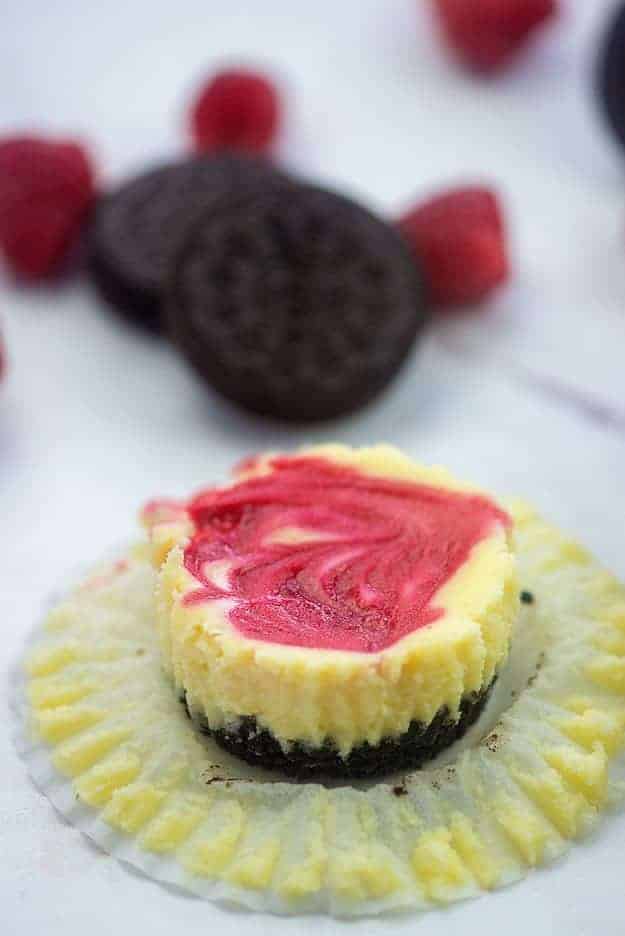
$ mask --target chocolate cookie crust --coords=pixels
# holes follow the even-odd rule
[[[371,745],[366,742],[354,748],[346,758],[342,758],[334,745],[327,741],[320,748],[312,748],[295,741],[285,750],[271,732],[258,726],[256,719],[252,715],[241,718],[236,727],[215,730],[210,728],[205,718],[190,711],[185,696],[181,700],[189,716],[199,730],[212,738],[225,750],[252,765],[278,771],[296,779],[308,779],[318,777],[352,779],[384,776],[395,771],[416,769],[462,737],[478,718],[485,707],[495,682],[496,677],[489,686],[462,699],[458,719],[453,721],[447,709],[441,709],[428,726],[413,720],[407,731],[395,738],[384,738],[378,745]]]

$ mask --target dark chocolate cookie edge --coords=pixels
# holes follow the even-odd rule
[[[328,742],[319,748],[313,748],[294,741],[286,752],[270,731],[259,727],[254,716],[241,718],[236,728],[211,729],[204,717],[189,710],[185,696],[181,699],[194,725],[203,733],[211,737],[220,747],[249,764],[280,772],[287,776],[300,780],[320,777],[350,779],[381,777],[396,771],[417,769],[463,736],[479,717],[487,702],[496,680],[496,676],[488,687],[465,696],[461,701],[458,720],[451,719],[448,708],[442,708],[428,725],[413,720],[407,731],[395,738],[385,738],[375,746],[366,742],[353,749],[346,759],[342,757],[335,746]]]

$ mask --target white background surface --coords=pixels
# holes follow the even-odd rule
[[[521,493],[591,546],[611,568],[625,578],[622,543],[625,495],[625,175],[620,157],[599,124],[588,93],[589,63],[597,31],[612,2],[570,2],[562,26],[545,34],[524,62],[496,82],[480,83],[456,71],[442,55],[416,0],[318,0],[313,4],[285,2],[110,2],[4,2],[0,18],[0,131],[36,128],[82,134],[91,144],[107,180],[183,147],[183,115],[188,93],[207,70],[229,58],[264,63],[280,77],[288,93],[288,124],[280,154],[286,163],[351,191],[387,213],[434,187],[467,179],[493,180],[505,196],[514,238],[515,282],[480,316],[434,329],[389,395],[364,413],[327,427],[297,431],[245,417],[209,396],[167,346],[138,334],[111,317],[80,281],[52,290],[20,290],[0,278],[0,322],[9,349],[11,372],[0,392],[1,665],[14,661],[45,597],[71,568],[132,534],[136,508],[149,494],[177,494],[224,474],[233,459],[256,449],[327,438],[353,442],[389,440],[422,460],[446,462],[459,473],[505,493]],[[303,933],[314,924],[310,919],[281,919],[229,912],[166,890],[128,871],[87,844],[32,788],[10,744],[7,714],[0,725],[0,932],[11,934],[212,933]],[[607,821],[596,840],[575,848],[567,860],[502,893],[426,916],[354,923],[315,919],[316,932],[468,934],[490,932],[618,936],[625,926],[622,868],[625,855],[625,815]]]

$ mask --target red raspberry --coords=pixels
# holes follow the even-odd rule
[[[526,43],[532,33],[558,12],[558,0],[433,0],[434,8],[438,15],[444,36],[451,50],[462,63],[475,70],[484,73],[494,72],[507,64]]]
[[[10,268],[18,275],[32,279],[45,277],[57,272],[76,241],[95,196],[93,171],[86,153],[78,143],[69,141],[53,141],[23,136],[0,140],[0,247]]]
[[[509,272],[503,216],[496,194],[489,189],[481,187],[469,187],[451,190],[434,197],[409,211],[399,219],[398,225],[423,271],[431,301],[438,306],[458,305],[476,303],[488,297],[495,289],[507,280]]]
[[[239,69],[223,71],[214,76],[201,90],[193,106],[191,114],[191,130],[196,150],[202,151],[220,148],[229,148],[260,152],[266,150],[275,138],[280,120],[280,102],[277,90],[270,80],[259,73]]]

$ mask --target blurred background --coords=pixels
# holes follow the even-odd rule
[[[444,49],[428,4],[407,0],[318,0],[313,4],[271,0],[256,4],[239,0],[85,2],[24,0],[2,4],[0,39],[0,135],[34,131],[83,139],[93,156],[103,187],[161,160],[178,156],[188,146],[186,120],[190,98],[213,71],[229,64],[249,64],[272,76],[284,96],[285,120],[274,155],[279,164],[353,196],[390,219],[440,188],[478,182],[498,189],[508,218],[512,274],[508,284],[476,309],[436,317],[391,389],[366,409],[327,424],[294,427],[247,414],[212,396],[166,341],[143,333],[109,312],[80,275],[49,285],[19,284],[5,268],[0,274],[0,325],[8,364],[0,389],[0,511],[3,518],[1,616],[5,624],[2,655],[14,658],[47,597],[77,566],[134,535],[136,510],[153,495],[180,495],[225,476],[234,461],[254,451],[328,440],[357,444],[389,441],[421,461],[447,463],[454,472],[500,492],[524,496],[590,546],[614,571],[625,577],[623,526],[625,493],[625,157],[601,116],[593,85],[600,38],[618,3],[607,0],[562,0],[560,17],[542,31],[509,67],[487,80],[466,72]],[[37,816],[39,859],[74,869],[81,853],[56,853],[56,830]],[[15,867],[13,883],[26,901],[31,866],[25,852]],[[581,852],[579,868],[586,888],[603,887]],[[52,926],[62,918],[51,900],[45,909]],[[19,919],[40,919],[34,904]],[[618,847],[607,835],[605,849]]]
[[[47,286],[17,284],[6,270],[0,276],[0,322],[9,366],[0,390],[0,497],[9,523],[5,599],[23,603],[24,584],[34,597],[46,592],[65,568],[132,534],[136,508],[147,496],[182,493],[223,476],[235,459],[252,451],[332,438],[354,444],[387,440],[423,460],[449,463],[456,472],[499,490],[532,498],[625,574],[620,544],[625,472],[625,413],[623,355],[625,332],[625,201],[623,156],[600,115],[593,84],[600,37],[618,3],[565,0],[558,18],[537,34],[510,66],[488,79],[470,74],[449,56],[434,25],[431,6],[409,0],[298,4],[267,0],[260,7],[237,0],[214,2],[96,4],[24,2],[4,7],[0,40],[0,133],[38,132],[85,141],[105,188],[161,160],[177,156],[188,147],[187,114],[190,98],[213,71],[234,62],[258,67],[275,80],[284,98],[284,122],[274,155],[278,163],[348,194],[390,218],[440,188],[480,181],[499,190],[508,220],[512,274],[507,286],[469,313],[438,316],[390,391],[364,410],[330,424],[296,427],[248,416],[211,395],[165,342],[143,334],[109,313],[79,275]]]
[[[390,440],[421,460],[447,462],[459,473],[500,491],[530,497],[625,573],[620,547],[625,444],[623,353],[625,333],[625,199],[622,155],[601,117],[592,84],[599,39],[616,4],[607,0],[563,2],[559,18],[539,33],[511,66],[489,79],[469,74],[446,53],[427,3],[362,1],[307,5],[268,0],[259,7],[243,2],[91,4],[26,2],[5,7],[0,42],[0,133],[39,131],[83,139],[95,161],[102,186],[113,184],[161,159],[177,156],[188,146],[186,122],[190,97],[212,71],[230,63],[248,63],[273,77],[284,96],[284,123],[274,156],[283,165],[354,196],[389,218],[440,188],[480,181],[499,189],[509,223],[512,275],[508,285],[469,314],[439,316],[390,391],[365,410],[329,424],[294,427],[247,415],[210,395],[166,343],[143,334],[110,314],[79,276],[48,286],[21,285],[2,272],[0,311],[8,368],[0,390],[0,496],[8,522],[8,599],[21,602],[25,582],[33,597],[53,586],[63,569],[132,534],[135,510],[153,494],[179,494],[223,476],[234,460],[261,447],[287,447],[326,438],[355,443]]]

